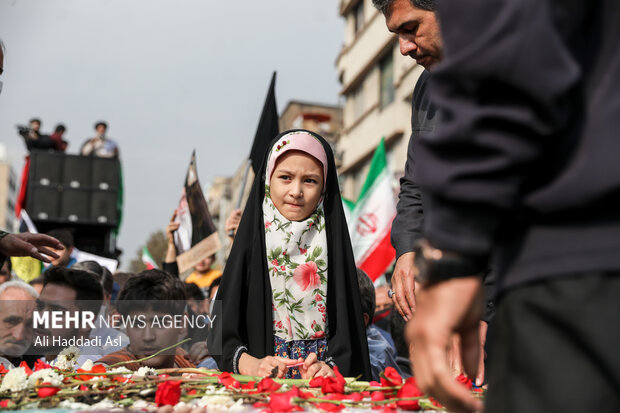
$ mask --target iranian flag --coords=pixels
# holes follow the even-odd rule
[[[375,152],[371,162],[370,169],[357,201],[352,209],[349,228],[356,265],[367,273],[373,281],[385,272],[395,258],[395,251],[390,242],[391,225],[396,213],[396,205],[391,184],[391,179],[387,164],[384,139],[382,138]]]
[[[146,246],[144,246],[142,251],[142,255],[141,258],[146,267],[147,270],[155,269],[159,268],[158,267],[155,261],[148,250]]]

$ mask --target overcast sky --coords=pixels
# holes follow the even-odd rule
[[[204,188],[215,176],[232,174],[248,154],[272,71],[278,70],[276,93],[280,113],[290,99],[337,104],[339,85],[334,63],[343,43],[344,21],[338,14],[338,1],[328,0],[0,0],[0,35],[7,47],[2,78],[4,85],[0,98],[0,141],[7,144],[9,158],[16,172],[21,173],[25,148],[15,129],[17,123],[25,124],[32,117],[42,118],[42,131],[49,132],[60,121],[67,126],[68,153],[76,153],[85,138],[92,136],[95,120],[106,120],[109,124],[108,135],[119,143],[124,172],[125,194],[124,220],[118,242],[124,253],[122,260],[125,268],[151,232],[164,228],[178,200],[192,149],[197,151],[199,177]]]

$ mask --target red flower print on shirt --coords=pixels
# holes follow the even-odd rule
[[[266,222],[265,223],[265,229],[268,229],[272,224],[272,222],[268,221]]]
[[[294,270],[293,277],[294,281],[298,284],[302,291],[305,291],[309,288],[314,288],[320,284],[320,278],[317,272],[318,268],[315,262],[311,261],[300,265]]]
[[[308,250],[304,248],[299,248],[300,254],[304,255],[306,254]]]
[[[323,299],[321,295],[317,293],[315,297],[315,299],[318,303],[318,301],[322,301],[322,299]]]
[[[273,259],[271,263],[273,266],[278,266],[279,264],[277,259]]]

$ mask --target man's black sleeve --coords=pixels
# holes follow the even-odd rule
[[[422,134],[418,147],[416,177],[425,194],[425,236],[438,248],[473,255],[489,255],[500,215],[517,204],[527,170],[541,158],[543,151],[557,141],[559,132],[569,116],[575,87],[580,77],[579,66],[564,43],[558,28],[554,24],[550,2],[541,0],[514,0],[510,1],[482,0],[474,2],[438,2],[445,53],[444,61],[434,71],[429,84],[432,99],[442,112],[442,121],[433,135]]]
[[[396,207],[397,214],[392,223],[391,236],[391,242],[396,251],[397,260],[402,254],[413,251],[414,242],[421,237],[423,225],[423,212],[421,194],[419,186],[414,180],[413,144],[414,140],[412,135],[409,141],[407,157],[404,176],[400,180],[400,185],[399,200]]]

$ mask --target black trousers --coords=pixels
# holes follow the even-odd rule
[[[591,272],[570,275],[538,282],[509,291],[498,301],[492,334],[488,369],[489,389],[485,410],[490,413],[526,412],[530,413],[575,412],[620,412],[620,272]]]

